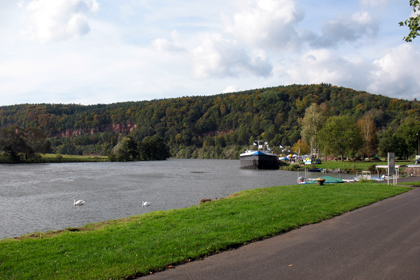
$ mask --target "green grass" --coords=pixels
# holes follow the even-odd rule
[[[72,155],[50,154],[37,154],[37,156],[26,160],[21,159],[21,163],[52,163],[75,162],[104,162],[109,161],[108,157],[107,156],[93,155],[95,156],[87,155]],[[0,154],[0,163],[8,163],[8,160],[3,156],[5,155]]]
[[[305,225],[318,222],[406,191],[412,188],[370,183],[356,183],[354,184],[301,185],[274,187],[244,191],[234,194],[227,198],[177,210],[159,211],[123,219],[92,224],[76,229],[69,229],[57,232],[37,233],[15,239],[5,239],[0,241],[0,279],[116,279],[145,274],[164,269],[170,265],[177,264],[282,233]]]
[[[108,161],[108,157],[106,156],[94,155],[95,156],[85,155],[71,155],[51,154],[42,154],[41,157],[43,161],[56,162],[93,162],[104,161]]]

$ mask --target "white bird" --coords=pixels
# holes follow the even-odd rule
[[[85,201],[81,200],[76,201],[75,197],[74,199],[74,201],[73,205],[75,206],[79,206],[84,205]]]
[[[150,205],[150,202],[148,202],[143,199],[142,202],[142,207],[145,207]]]

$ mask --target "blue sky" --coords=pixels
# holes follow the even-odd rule
[[[27,103],[64,103],[91,104],[146,100],[196,95],[212,95],[220,93],[291,84],[328,83],[392,97],[411,100],[420,98],[420,37],[410,44],[401,39],[408,34],[408,28],[398,26],[398,22],[407,19],[412,12],[408,1],[386,0],[336,1],[324,0],[215,0],[211,1],[191,0],[170,1],[164,0],[0,0],[0,106]]]

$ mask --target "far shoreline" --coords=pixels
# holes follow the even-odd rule
[[[0,164],[26,164],[49,163],[67,163],[76,162],[74,163],[81,162],[110,162],[108,156],[104,156],[96,155],[95,156],[89,155],[72,155],[52,154],[43,154],[28,160],[22,160],[18,162],[13,163],[9,162],[5,162],[0,159]]]
[[[387,164],[382,161],[339,161],[331,160],[329,161],[324,161],[320,164],[315,164],[308,166],[299,166],[299,170],[292,164],[287,167],[281,166],[278,170],[287,171],[303,171],[303,169],[319,168],[327,170],[340,170],[340,173],[355,174],[364,171],[371,171],[372,174],[377,172],[375,165]],[[85,162],[89,163],[100,162],[114,162],[108,156],[98,155],[74,155],[54,154],[48,153],[46,154],[42,154],[28,160],[22,160],[18,162],[5,162],[0,155],[0,164],[34,164],[57,163],[80,163]],[[403,170],[407,165],[413,164],[412,161],[405,160],[403,161],[398,161],[400,168],[400,177],[405,177]],[[308,173],[316,175],[318,172],[310,172]],[[171,157],[165,160],[172,159],[178,159],[174,157]]]

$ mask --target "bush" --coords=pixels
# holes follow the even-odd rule
[[[373,165],[368,166],[367,170],[373,173],[376,172],[376,164],[371,164]]]
[[[290,166],[288,165],[290,164],[285,161],[281,161],[283,160],[279,161],[279,166]]]
[[[279,169],[290,171],[297,171],[301,168],[300,167],[298,164],[292,164],[285,166],[281,166],[281,168]]]

